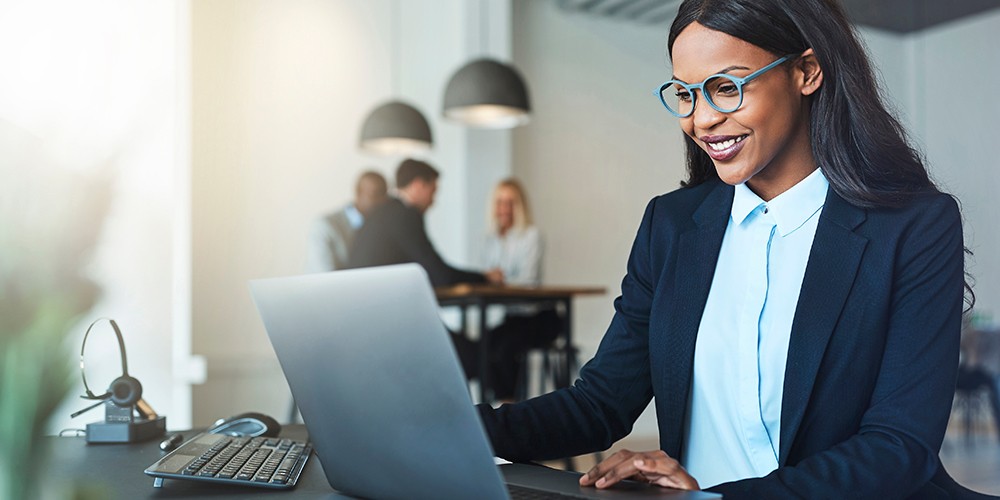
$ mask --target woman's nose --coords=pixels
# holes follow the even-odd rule
[[[717,110],[709,104],[700,95],[695,100],[692,116],[696,129],[709,129],[725,120],[725,114]]]

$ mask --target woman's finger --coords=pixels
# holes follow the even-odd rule
[[[633,464],[639,473],[652,483],[660,486],[688,490],[698,490],[700,488],[696,480],[683,469],[676,460],[668,458],[664,460],[650,460],[638,459],[633,461]]]
[[[624,460],[611,469],[607,470],[595,481],[594,485],[599,489],[608,488],[621,481],[627,479],[637,476],[640,472],[635,466],[632,460]]]
[[[621,463],[631,461],[635,454],[628,450],[622,450],[613,454],[590,469],[587,473],[580,477],[580,485],[585,486],[594,486],[598,480],[602,478],[609,471],[616,467]]]

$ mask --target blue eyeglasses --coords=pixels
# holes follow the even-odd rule
[[[739,109],[743,102],[743,86],[749,82],[791,58],[794,54],[784,56],[762,68],[742,78],[724,74],[711,75],[699,84],[691,84],[678,80],[671,80],[664,83],[653,93],[658,95],[662,103],[670,113],[680,118],[688,117],[693,113],[695,105],[695,90],[699,90],[706,101],[713,108],[723,113],[730,113]]]

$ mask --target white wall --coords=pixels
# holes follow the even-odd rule
[[[356,174],[373,165],[391,180],[399,158],[366,157],[356,148],[361,124],[369,111],[386,99],[400,98],[417,106],[430,122],[436,145],[426,159],[442,172],[436,205],[428,214],[428,231],[442,255],[457,266],[474,264],[473,243],[483,230],[481,187],[510,172],[505,133],[472,132],[441,120],[441,106],[446,80],[462,64],[485,51],[502,58],[509,52],[509,3],[489,2],[490,35],[484,47],[479,34],[479,3],[431,0],[413,1],[217,0],[192,3],[193,153],[193,315],[194,351],[208,358],[208,381],[195,389],[195,423],[204,424],[223,415],[254,409],[285,418],[287,388],[247,290],[248,279],[303,273],[308,227],[313,219],[350,201]],[[391,35],[393,5],[400,7],[400,30],[395,38]],[[392,60],[394,42],[400,44],[399,60]],[[483,151],[497,152],[485,157],[476,156]]]
[[[142,381],[145,399],[160,413],[167,415],[170,427],[189,427],[190,396],[185,373],[174,373],[174,363],[186,363],[187,323],[175,314],[176,293],[186,299],[190,294],[177,288],[173,275],[185,272],[179,249],[173,246],[175,227],[186,223],[176,218],[177,201],[185,190],[177,181],[188,166],[183,144],[188,133],[185,95],[187,55],[183,50],[187,33],[187,2],[136,2],[105,0],[85,3],[57,0],[4,3],[0,9],[0,120],[31,137],[42,163],[20,173],[26,177],[61,169],[67,174],[52,178],[40,194],[48,208],[45,215],[58,214],[63,218],[51,220],[25,209],[30,225],[60,224],[65,232],[102,230],[99,226],[82,225],[81,214],[60,212],[68,198],[108,196],[106,217],[91,267],[86,271],[103,290],[99,302],[66,337],[67,362],[75,367],[85,327],[96,317],[109,316],[118,319],[128,348],[130,374]],[[121,372],[116,342],[106,323],[93,337],[88,349],[88,379],[99,394]],[[73,391],[49,425],[50,432],[104,419],[100,409],[71,421],[68,414],[85,406],[82,384],[75,370]],[[61,242],[34,239],[23,244],[40,247]],[[109,178],[110,194],[93,188]],[[0,151],[0,156],[10,162],[10,151]],[[39,255],[49,255],[50,249],[38,248]],[[73,186],[62,185],[78,176]]]
[[[611,317],[611,300],[618,292],[627,256],[644,208],[651,197],[676,188],[684,175],[682,136],[675,119],[664,111],[651,91],[671,75],[665,56],[665,28],[637,26],[616,21],[563,13],[551,2],[517,1],[514,5],[514,60],[530,82],[535,111],[532,123],[514,132],[514,173],[525,181],[536,218],[546,237],[545,280],[553,284],[593,284],[606,286],[611,293],[606,298],[580,300],[575,331],[584,352],[593,352]]]
[[[671,76],[665,49],[667,26],[641,26],[614,20],[565,14],[552,2],[529,1],[514,2],[514,61],[530,82],[535,116],[529,125],[513,132],[513,170],[526,184],[538,224],[546,238],[545,281],[550,284],[602,285],[610,291],[606,297],[577,299],[574,317],[574,335],[584,361],[592,356],[613,315],[612,299],[618,295],[629,251],[647,202],[654,196],[677,188],[684,175],[682,134],[674,117],[665,112],[652,90]],[[636,433],[656,436],[655,423],[649,410],[636,426]]]

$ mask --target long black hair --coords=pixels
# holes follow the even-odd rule
[[[899,207],[918,195],[940,192],[930,178],[919,153],[910,145],[904,128],[885,106],[881,90],[865,50],[838,0],[684,0],[670,29],[667,47],[669,57],[677,36],[693,22],[748,42],[777,56],[800,53],[812,47],[823,72],[824,82],[811,98],[809,131],[813,156],[835,192],[849,203],[861,207]],[[688,178],[681,186],[694,186],[719,177],[710,157],[689,137],[685,135]],[[966,301],[970,309],[975,300],[970,277],[966,272]]]
[[[686,0],[681,5],[670,30],[667,48],[670,54],[677,35],[693,22],[746,41],[778,56],[801,53],[809,48],[813,48],[824,75],[824,82],[811,99],[810,134],[813,154],[835,192],[851,204],[863,207],[885,207],[900,206],[917,194],[937,191],[919,155],[909,144],[903,127],[883,103],[877,80],[865,51],[842,8],[836,0]],[[689,136],[686,141],[689,178],[683,185],[693,186],[718,176],[710,157]]]

